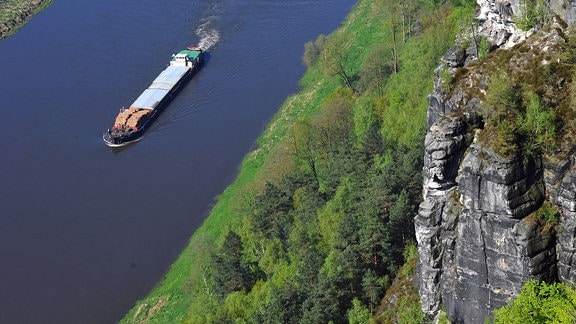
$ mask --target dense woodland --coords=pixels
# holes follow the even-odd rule
[[[209,217],[161,285],[126,316],[126,322],[150,320],[225,323],[229,322],[320,323],[362,323],[371,318],[386,322],[401,312],[416,321],[424,317],[415,298],[398,294],[402,311],[388,311],[381,304],[385,293],[390,287],[408,256],[415,254],[414,218],[421,198],[421,178],[424,136],[426,128],[427,95],[433,88],[433,72],[440,58],[453,43],[458,30],[472,19],[475,4],[474,0],[360,0],[341,27],[329,36],[321,35],[305,45],[302,59],[309,69],[301,81],[299,94],[289,97],[258,142],[259,147],[245,158],[237,180],[220,196]],[[401,273],[410,278],[413,265]]]

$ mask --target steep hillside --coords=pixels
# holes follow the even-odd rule
[[[574,22],[576,2],[570,1],[490,1],[478,0],[478,28],[461,35],[458,45],[448,51],[437,71],[435,86],[428,109],[428,130],[425,142],[423,201],[415,220],[421,264],[420,271],[420,292],[423,310],[434,317],[443,306],[453,322],[483,323],[493,310],[502,306],[518,294],[522,285],[530,279],[575,283],[574,259],[576,228],[576,191],[574,153],[574,120],[576,108],[574,93],[574,36],[569,26]],[[487,39],[492,51],[489,55],[477,49],[483,38]],[[530,29],[527,33],[518,28]]]
[[[393,302],[381,302],[386,290],[394,282],[390,298],[410,303],[406,309],[421,317],[414,290],[405,288],[411,276],[403,271],[402,280],[394,280],[404,262],[405,246],[413,246],[414,238],[413,218],[421,198],[422,145],[426,128],[427,95],[433,90],[433,71],[442,55],[452,44],[457,33],[473,13],[473,1],[392,1],[360,0],[339,30],[328,36],[322,35],[305,45],[303,61],[310,68],[301,81],[299,93],[287,99],[258,142],[258,147],[245,158],[236,181],[221,195],[204,225],[195,233],[189,246],[162,283],[149,297],[139,302],[125,318],[124,322],[189,322],[193,323],[258,322],[290,323],[365,322],[371,317],[394,318],[387,310]],[[400,296],[399,290],[410,294]]]

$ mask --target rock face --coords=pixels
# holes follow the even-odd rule
[[[479,12],[477,19],[479,23],[479,32],[487,37],[488,41],[496,47],[509,48],[522,41],[526,38],[526,33],[519,30],[514,23],[514,18],[520,14],[519,0],[504,1],[500,0],[477,0]]]
[[[437,71],[434,92],[429,96],[428,119],[429,130],[426,134],[423,176],[423,199],[415,223],[419,255],[420,292],[423,311],[434,317],[443,305],[449,317],[455,323],[483,323],[492,310],[500,307],[517,295],[523,283],[532,278],[550,281],[558,280],[576,283],[576,234],[576,160],[571,157],[576,149],[570,147],[561,154],[554,157],[528,156],[517,154],[504,158],[490,149],[477,136],[484,125],[479,113],[481,101],[478,91],[483,94],[489,81],[481,71],[463,80],[448,92],[439,77],[441,69],[455,70],[476,59],[474,51],[456,46],[447,53]],[[519,10],[519,1],[478,0],[480,30],[495,48],[510,48],[513,44],[534,38],[514,28],[513,17]],[[550,0],[550,8],[568,24],[576,22],[576,1]],[[535,214],[545,201],[553,204],[560,214],[559,225],[555,228]],[[533,41],[532,47],[553,48],[560,40],[557,28]]]
[[[531,33],[523,32],[517,28],[514,22],[522,13],[526,8],[522,5],[526,0],[477,0],[478,12],[479,32],[487,37],[488,41],[494,46],[498,48],[509,48],[523,41]],[[576,1],[572,0],[547,0],[550,13],[556,15],[570,26],[576,22]]]

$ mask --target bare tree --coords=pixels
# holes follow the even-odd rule
[[[330,45],[325,46],[324,51],[324,61],[328,74],[335,75],[341,78],[347,88],[352,89],[352,85],[349,73],[347,72],[347,68],[348,56],[345,51],[340,44],[331,43]]]

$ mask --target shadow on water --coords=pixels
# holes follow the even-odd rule
[[[210,51],[203,51],[203,56],[202,54],[203,60],[202,67],[200,68],[203,68],[208,64],[212,57],[212,55]]]

